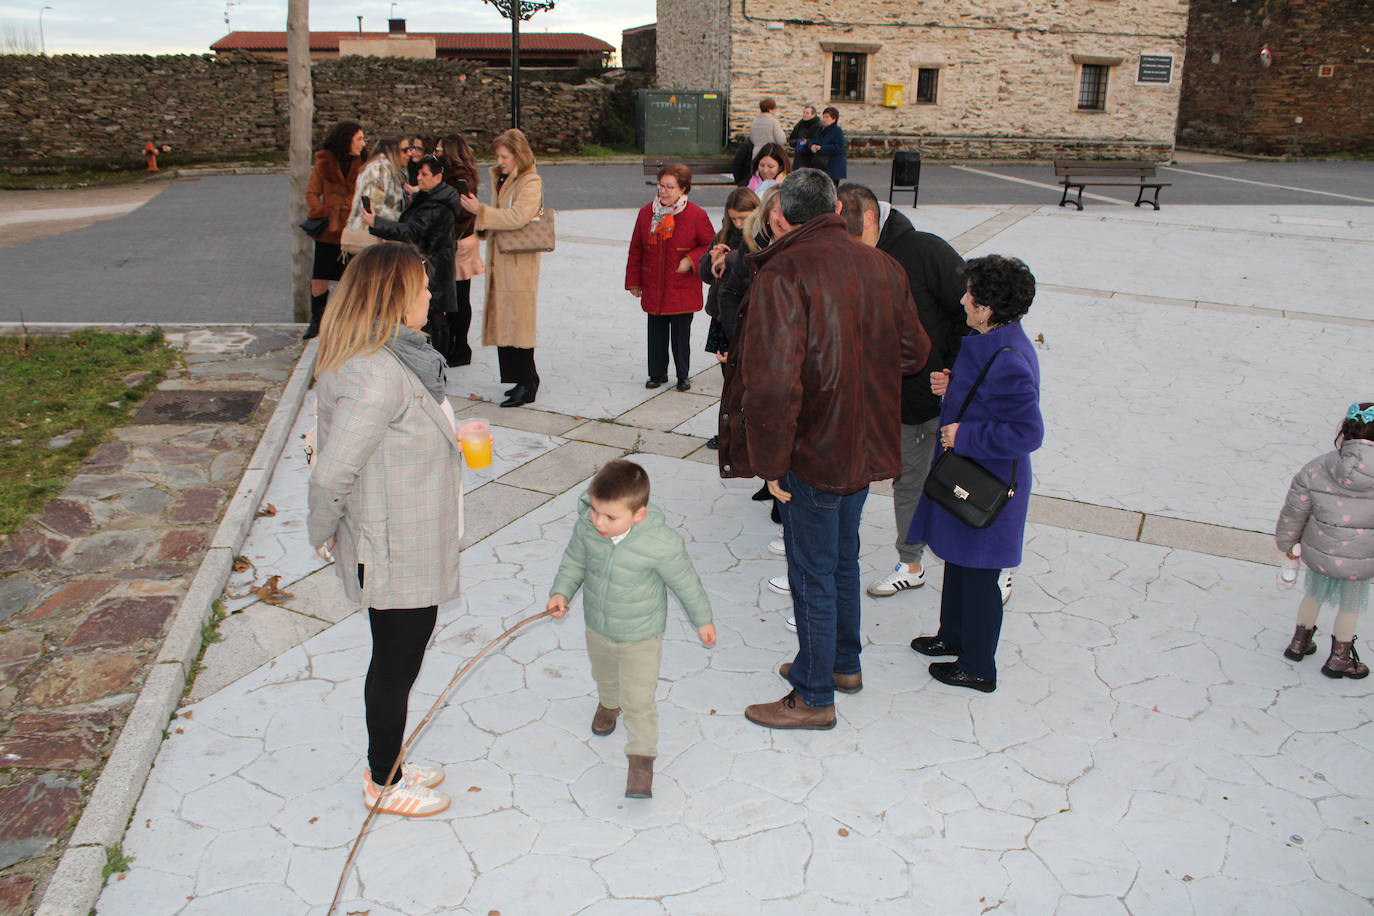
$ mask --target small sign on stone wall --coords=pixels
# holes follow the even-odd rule
[[[1172,80],[1173,55],[1140,55],[1139,62],[1137,83],[1148,83],[1169,84]]]
[[[1318,66],[1318,78],[1330,78],[1334,77],[1334,65],[1330,64],[1326,64]]]

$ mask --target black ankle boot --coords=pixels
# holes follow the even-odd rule
[[[318,336],[321,321],[328,301],[329,292],[311,296],[311,317],[310,322],[301,339],[308,340]]]
[[[508,407],[515,407],[534,402],[535,398],[535,392],[530,388],[522,384],[517,386],[507,399],[498,406],[505,408]]]

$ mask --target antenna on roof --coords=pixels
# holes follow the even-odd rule
[[[363,15],[358,15],[356,16],[358,23],[358,31],[360,35],[363,34]]]
[[[227,30],[232,31],[231,22],[231,10],[241,5],[239,0],[226,0],[224,11],[224,21]]]

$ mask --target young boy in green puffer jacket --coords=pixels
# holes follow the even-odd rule
[[[623,709],[627,730],[628,775],[625,796],[631,798],[652,798],[653,762],[657,754],[658,722],[655,699],[667,613],[667,588],[673,589],[705,646],[714,645],[716,633],[709,602],[680,535],[667,526],[662,511],[648,504],[650,484],[646,471],[634,462],[618,459],[603,465],[579,500],[578,519],[558,571],[546,609],[562,618],[579,587],[585,586],[584,601],[587,648],[600,699],[590,728],[596,736],[610,735]]]

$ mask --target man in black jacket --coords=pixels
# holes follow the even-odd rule
[[[952,366],[961,340],[968,329],[960,301],[966,289],[962,259],[947,241],[932,233],[917,231],[903,213],[879,202],[868,187],[855,183],[844,183],[838,192],[849,233],[894,258],[904,270],[922,323],[932,343],[928,363],[916,374],[903,376],[901,404],[902,444],[902,474],[893,481],[894,507],[899,561],[891,572],[867,587],[868,594],[879,598],[924,585],[923,544],[907,542],[906,535],[919,500],[938,436],[940,399],[931,392],[930,374]]]

